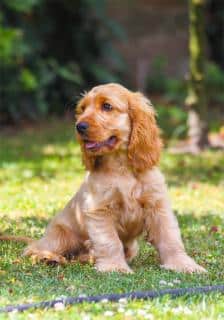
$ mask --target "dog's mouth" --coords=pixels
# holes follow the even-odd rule
[[[102,148],[103,147],[109,147],[107,148],[111,149],[116,145],[117,141],[118,141],[116,136],[112,136],[107,139],[103,141],[98,141],[84,140],[86,150],[95,151],[96,151]]]

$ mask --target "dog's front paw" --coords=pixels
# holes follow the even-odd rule
[[[97,263],[96,266],[95,265],[97,271],[102,272],[114,272],[129,273],[133,273],[132,269],[126,264],[117,264],[109,262],[108,263],[104,262],[105,263]]]
[[[197,273],[203,273],[207,272],[206,269],[196,263],[193,259],[186,255],[178,255],[180,256],[173,257],[171,258],[170,256],[169,260],[168,260],[161,265],[162,268],[175,271],[177,272],[192,273],[196,272]]]

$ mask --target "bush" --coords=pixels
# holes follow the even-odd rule
[[[117,81],[123,65],[119,56],[113,48],[110,41],[114,37],[123,36],[119,27],[105,15],[105,10],[106,1],[88,0],[67,0],[63,1],[57,0],[2,0],[0,6],[0,70],[1,74],[0,83],[0,122],[17,121],[26,118],[33,119],[50,113],[60,113],[64,111],[67,102],[73,97],[77,96],[80,91],[100,82]],[[108,60],[112,67],[108,69]]]
[[[169,78],[164,72],[165,62],[158,64],[154,64],[154,68],[153,71],[148,79],[148,91],[152,93],[160,94],[167,102],[172,102],[171,105],[159,105],[157,108],[158,118],[159,124],[166,138],[182,138],[186,136],[187,130],[187,112],[184,108],[184,103],[187,92],[187,81]],[[206,66],[206,75],[205,82],[208,102],[217,104],[222,107],[224,100],[224,73],[216,64],[209,62]],[[217,127],[221,127],[218,120],[217,115],[213,113],[210,118],[214,120],[209,125],[210,129],[217,130]],[[156,73],[156,69],[158,71],[157,75],[153,77]],[[181,106],[172,105],[178,103]]]
[[[172,138],[176,139],[179,138],[183,138],[186,136],[187,130],[187,115],[186,111],[182,108],[174,105],[175,106],[164,106],[160,105],[155,108],[157,109],[156,110],[158,115],[158,123],[160,127],[162,130],[163,136],[166,138]]]
[[[161,95],[169,101],[173,101],[178,102],[184,101],[184,99],[187,93],[186,81],[182,79],[180,79],[170,78],[167,74],[166,70],[167,62],[166,58],[162,56],[158,56],[153,62],[152,64],[151,71],[146,79],[146,90],[150,93],[160,94]]]
[[[157,56],[154,60],[151,67],[151,71],[147,77],[146,80],[146,89],[147,91],[152,93],[163,94],[166,92],[167,88],[167,76],[165,71],[166,65],[167,67],[167,62],[166,58],[162,56]]]
[[[208,97],[209,101],[217,103],[224,103],[224,72],[215,64],[211,62],[207,64],[206,69],[206,84]]]
[[[175,102],[184,104],[185,99],[187,95],[187,81],[184,79],[180,79],[170,78],[165,71],[167,64],[166,58],[159,56],[154,61],[152,65],[152,69],[146,80],[146,90],[150,93],[160,94],[162,96],[169,102]],[[205,84],[207,89],[208,101],[218,103],[224,103],[224,71],[219,68],[216,64],[212,62],[208,62],[206,66],[206,71]]]

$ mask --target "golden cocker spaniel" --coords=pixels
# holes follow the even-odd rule
[[[108,84],[95,87],[84,96],[78,104],[76,110],[76,121],[77,136],[82,151],[83,161],[88,172],[79,190],[60,213],[51,221],[43,237],[37,241],[32,241],[25,250],[25,255],[64,263],[67,254],[76,254],[83,260],[90,256],[94,258],[96,270],[104,272],[116,271],[125,272],[133,272],[128,264],[138,253],[138,237],[145,233],[147,241],[154,245],[159,254],[162,268],[183,272],[202,272],[206,270],[188,256],[183,245],[177,221],[172,211],[163,175],[157,167],[162,146],[155,118],[155,112],[149,100],[140,93],[134,93],[117,84]]]

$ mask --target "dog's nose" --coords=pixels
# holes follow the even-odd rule
[[[87,128],[88,130],[89,124],[86,122],[79,122],[76,126],[77,131],[81,134],[87,133],[86,132]]]

